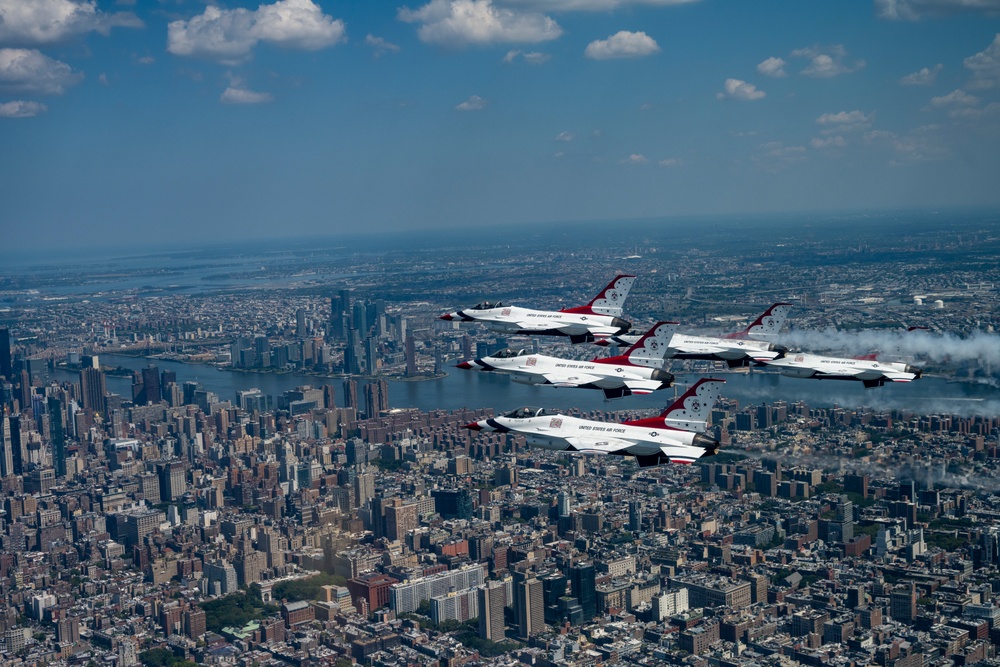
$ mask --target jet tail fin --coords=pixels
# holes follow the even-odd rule
[[[594,363],[611,364],[623,364],[635,366],[662,367],[672,337],[679,323],[660,321],[640,337],[624,354],[611,357],[594,359]]]
[[[787,319],[792,304],[780,302],[772,305],[744,330],[727,336],[727,338],[732,338],[766,339],[775,337],[782,329]]]
[[[616,317],[621,317],[623,312],[623,305],[634,283],[636,276],[623,274],[617,276],[593,299],[587,305],[565,309],[560,312],[568,313],[606,315]]]
[[[700,432],[704,432],[712,409],[719,396],[724,380],[708,378],[699,380],[662,412],[659,416],[650,418],[624,422],[628,425],[649,427],[670,428]]]

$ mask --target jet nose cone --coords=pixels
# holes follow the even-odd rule
[[[778,358],[783,358],[788,352],[788,348],[782,345],[774,344],[770,345],[770,350],[778,353]]]
[[[472,422],[465,425],[465,428],[476,431],[481,431],[483,426],[478,422]]]
[[[439,319],[450,321],[454,319],[454,317],[452,313],[446,313],[439,316]]]
[[[457,368],[468,370],[469,370],[474,368],[472,364],[468,361],[464,361],[456,365],[456,369]]]

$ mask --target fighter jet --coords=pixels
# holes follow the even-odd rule
[[[483,323],[495,331],[511,334],[568,336],[572,343],[592,342],[596,339],[625,332],[632,324],[620,318],[623,304],[635,280],[635,275],[618,275],[587,305],[555,311],[532,310],[496,302],[485,301],[471,308],[441,315],[440,319]]]
[[[525,407],[500,416],[466,424],[470,430],[502,433],[514,432],[525,436],[527,444],[552,450],[635,457],[640,468],[670,463],[690,464],[699,458],[715,455],[720,442],[704,434],[708,417],[724,381],[713,379],[701,379],[658,416],[615,424],[582,419],[541,408]]]
[[[754,362],[760,362],[779,358],[788,352],[786,347],[760,339],[771,338],[779,333],[784,324],[791,304],[777,303],[770,307],[743,331],[719,337],[711,337],[677,333],[671,338],[666,354],[666,358],[716,360],[725,361],[730,368],[747,366]],[[628,335],[610,337],[595,342],[599,345],[605,345],[627,343],[632,337]]]
[[[861,381],[866,389],[881,386],[888,382],[908,382],[921,378],[922,370],[901,362],[879,362],[874,354],[856,358],[845,358],[825,356],[806,353],[791,353],[781,358],[763,361],[761,365],[779,370],[782,375],[791,377]]]
[[[564,359],[507,348],[493,355],[457,364],[461,369],[507,373],[514,382],[562,387],[601,389],[608,400],[635,394],[646,394],[671,386],[674,375],[662,370],[663,354],[677,323],[660,322],[643,335],[625,354],[606,358],[596,358],[589,362]]]

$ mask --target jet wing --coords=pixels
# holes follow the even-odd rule
[[[602,379],[600,376],[582,373],[576,374],[548,372],[541,375],[547,383],[559,387],[577,387],[596,382]]]
[[[659,381],[639,379],[626,379],[624,382],[626,387],[634,394],[648,394],[654,392],[664,384]]]
[[[583,453],[613,455],[635,455],[628,449],[633,448],[638,444],[635,440],[602,436],[587,437],[583,436],[572,436],[565,439],[569,446],[566,451],[575,451]]]
[[[901,372],[886,371],[882,374],[887,381],[898,382],[910,382],[915,379],[915,375],[911,373]]]

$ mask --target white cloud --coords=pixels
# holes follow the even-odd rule
[[[483,45],[497,43],[534,43],[557,39],[563,31],[555,21],[541,13],[532,11],[524,12],[505,7],[499,7],[491,0],[432,0],[427,4],[415,10],[404,7],[398,10],[398,18],[404,22],[419,23],[418,36],[422,41],[453,47],[461,47],[474,44]]]
[[[648,163],[648,158],[641,154],[632,154],[627,157],[621,160],[621,164],[629,164],[636,165]]]
[[[810,142],[810,146],[815,149],[839,148],[846,146],[846,140],[840,135],[824,138],[815,137]]]
[[[666,158],[658,161],[658,165],[665,168],[678,167],[683,164],[682,160],[678,158]]]
[[[801,58],[806,58],[810,60],[809,65],[799,73],[803,75],[816,78],[828,78],[842,74],[854,72],[865,67],[865,60],[859,59],[847,64],[847,52],[842,45],[835,45],[828,47],[815,46],[793,50],[790,57]]]
[[[550,54],[539,52],[523,52],[519,50],[510,50],[505,55],[503,59],[504,63],[509,64],[514,62],[519,57],[529,64],[538,65],[543,64],[551,58]]]
[[[585,57],[600,60],[618,58],[631,58],[648,56],[661,51],[655,40],[643,32],[632,32],[622,30],[605,40],[596,40],[587,45],[585,52]]]
[[[242,87],[241,88],[239,82],[235,82],[225,89],[219,98],[221,102],[227,104],[256,104],[265,103],[273,101],[273,97],[270,93],[253,91]]]
[[[888,164],[896,166],[926,161],[943,157],[949,153],[933,135],[933,131],[937,129],[934,125],[926,128],[920,128],[905,135],[898,135],[890,131],[876,130],[865,133],[863,140],[870,145],[879,145],[891,148],[894,156]]]
[[[293,49],[316,50],[332,46],[346,39],[344,22],[323,14],[320,7],[309,0],[279,0],[271,5],[261,4],[255,12],[243,8],[221,9],[215,6],[207,6],[203,13],[187,21],[179,20],[170,22],[168,26],[168,51],[176,55],[217,59],[226,62],[238,62],[249,57],[254,47],[260,42],[266,42]]]
[[[847,124],[869,123],[871,118],[858,109],[853,111],[843,111],[835,113],[826,113],[817,118],[815,122],[821,125]]]
[[[19,100],[0,104],[0,117],[7,118],[22,118],[33,117],[45,112],[48,108],[44,104],[32,101],[23,101]]]
[[[24,45],[40,45],[62,41],[74,35],[95,31],[106,34],[114,27],[142,27],[143,23],[132,13],[107,14],[97,10],[95,2],[75,0],[0,0],[0,43]]]
[[[555,137],[555,141],[560,142],[571,142],[575,139],[575,135],[571,132],[567,131],[564,131],[559,133],[560,134]]]
[[[147,65],[152,64],[156,61],[154,57],[146,55],[148,56],[139,57],[136,61],[140,64]]]
[[[486,108],[487,104],[486,100],[476,95],[472,95],[465,101],[455,106],[455,109],[461,111],[478,111]]]
[[[980,102],[979,98],[969,94],[959,88],[946,95],[933,97],[930,103],[933,108],[940,108],[962,106],[977,106]]]
[[[949,117],[957,119],[976,120],[986,117],[991,117],[995,115],[1000,115],[1000,103],[995,102],[987,105],[981,108],[962,107],[953,109],[948,112]]]
[[[365,44],[373,48],[375,56],[378,57],[388,52],[396,53],[400,51],[400,47],[397,45],[388,41],[383,38],[375,36],[370,33],[366,35]]]
[[[779,57],[769,57],[757,65],[757,71],[762,74],[773,77],[783,77],[787,76],[783,66],[787,65],[786,61]]]
[[[525,7],[555,12],[584,11],[607,11],[622,7],[634,5],[655,6],[666,6],[686,4],[701,1],[699,0],[504,0],[505,4],[521,7]]]
[[[761,153],[752,157],[753,162],[767,172],[777,172],[805,159],[806,147],[799,145],[786,146],[781,141],[772,141],[760,145]]]
[[[757,89],[755,85],[746,82],[738,79],[730,78],[724,82],[724,92],[717,93],[717,99],[723,99],[728,98],[744,100],[757,100],[765,97],[766,93]]]
[[[899,82],[902,85],[930,85],[935,81],[937,75],[943,68],[943,64],[938,64],[931,68],[925,67],[901,78]]]
[[[1000,33],[997,33],[992,43],[984,50],[964,59],[963,65],[972,72],[972,78],[971,87],[982,89],[987,89],[1000,86]]]
[[[914,21],[926,16],[938,16],[963,12],[977,12],[987,14],[995,14],[1000,12],[1000,0],[875,0],[875,7],[877,15],[882,18],[890,20],[907,20]]]
[[[4,48],[0,50],[0,91],[11,92],[28,92],[52,94],[62,94],[66,87],[76,84],[84,77],[82,73],[74,72],[68,64],[52,59],[35,49]]]

